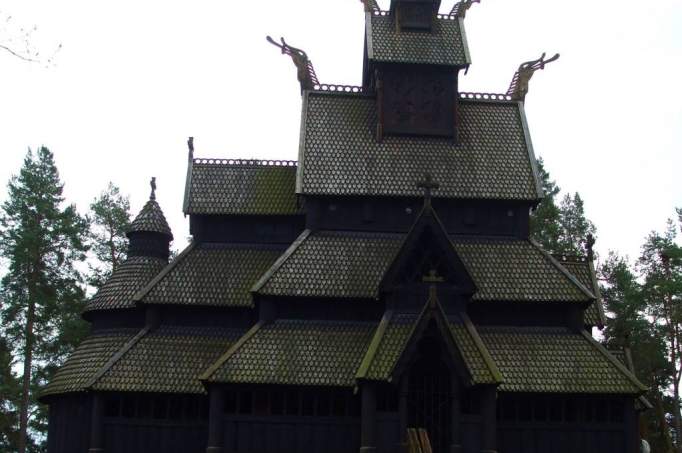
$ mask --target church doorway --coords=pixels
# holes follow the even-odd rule
[[[434,453],[447,453],[450,441],[451,409],[452,386],[449,368],[443,360],[443,349],[440,341],[432,336],[428,336],[419,341],[418,348],[418,359],[413,363],[409,373],[408,382],[408,427],[426,428]]]

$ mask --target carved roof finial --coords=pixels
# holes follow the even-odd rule
[[[593,260],[594,258],[594,253],[593,248],[595,243],[595,239],[593,235],[589,232],[586,238],[586,240],[585,247],[586,245],[587,256],[588,260]]]
[[[431,207],[432,190],[436,190],[439,188],[439,184],[432,179],[431,174],[427,172],[425,175],[424,180],[417,183],[418,188],[424,189],[424,207]]]
[[[449,14],[449,16],[454,17],[459,17],[464,19],[469,8],[475,3],[480,3],[480,0],[461,0],[455,4]]]
[[[514,75],[506,94],[512,97],[513,100],[524,101],[525,97],[528,92],[529,82],[535,71],[542,69],[544,69],[545,65],[557,60],[561,56],[557,53],[552,57],[545,60],[545,53],[543,53],[539,59],[525,62],[521,64]]]
[[[150,181],[151,191],[150,196],[150,200],[156,200],[156,197],[155,192],[157,187],[156,184],[155,177],[152,177]]]
[[[375,12],[380,11],[380,8],[376,2],[376,0],[359,0],[364,4],[364,8],[365,12]]]
[[[290,56],[297,69],[297,76],[301,86],[301,90],[312,90],[319,82],[312,63],[309,59],[307,55],[303,50],[290,46],[285,42],[284,38],[280,38],[281,44],[278,43],[269,36],[266,37],[268,42],[281,49],[282,53]]]
[[[193,137],[189,137],[187,141],[188,149],[188,157],[189,161],[192,161],[194,152]]]

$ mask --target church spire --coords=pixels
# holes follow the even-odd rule
[[[171,230],[161,209],[156,200],[156,180],[153,176],[150,181],[151,190],[149,199],[140,212],[131,224],[126,234],[130,240],[128,256],[153,256],[168,259],[169,253],[169,244],[173,237]]]

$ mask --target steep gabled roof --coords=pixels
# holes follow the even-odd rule
[[[185,214],[230,215],[291,215],[300,213],[295,194],[296,162],[290,161],[270,161],[235,159],[197,159],[190,160],[186,185],[184,205],[183,209]]]
[[[338,232],[322,231],[314,232],[306,231],[255,285],[252,290],[262,295],[337,298],[378,298],[380,283],[404,241],[404,235],[376,233]],[[594,295],[582,285],[555,260],[529,241],[514,239],[470,238],[452,238],[453,247],[469,273],[477,289],[473,296],[474,301],[542,302],[552,301],[584,303],[594,300]]]
[[[378,143],[374,133],[377,121],[376,100],[370,96],[305,92],[304,97],[303,120],[297,180],[297,193],[312,195],[364,195],[394,197],[421,197],[421,192],[414,184],[428,172],[441,185],[435,196],[445,198],[518,200],[534,202],[542,198],[535,168],[535,162],[522,104],[508,101],[459,100],[458,145],[452,139],[399,136],[386,136]]]
[[[281,319],[268,324],[258,324],[202,375],[201,379],[207,382],[322,386],[353,386],[355,373],[371,340],[376,324],[371,322],[292,320]]]
[[[430,321],[435,321],[442,338],[454,361],[462,367],[461,376],[469,385],[478,384],[494,384],[500,382],[501,376],[485,347],[478,336],[475,328],[465,313],[452,314],[446,316],[435,294],[435,288],[431,293],[420,313],[395,313],[391,311],[386,312],[374,336],[356,376],[358,380],[392,381],[409,360],[413,350]]]
[[[247,307],[253,306],[249,290],[258,279],[275,261],[282,253],[282,248],[278,246],[267,246],[248,244],[192,243],[143,289],[135,295],[134,300],[146,304]]]
[[[407,282],[403,281],[416,271],[419,280],[433,271],[450,284],[455,285],[464,293],[472,294],[477,290],[465,265],[457,254],[443,225],[429,202],[423,207],[404,239],[395,257],[382,278],[380,289],[383,293],[389,291],[395,286]]]
[[[206,393],[198,378],[200,374],[244,334],[244,329],[208,327],[162,326],[145,334],[115,362],[111,364],[91,386],[92,390],[111,391],[169,393]]]
[[[395,16],[366,13],[366,32],[367,56],[369,60],[382,63],[399,63],[424,64],[462,67],[471,63],[462,20],[458,18],[441,17],[434,20],[432,32],[428,33],[419,31],[397,30],[395,24]]]
[[[396,253],[400,236],[378,233],[347,233],[322,231],[312,234],[307,229],[290,248],[261,279],[254,287],[253,291],[263,295],[280,295],[310,297],[369,298],[378,297],[378,286],[388,264]]]
[[[553,256],[579,281],[594,294],[596,298],[594,302],[585,310],[584,319],[585,324],[589,326],[596,326],[602,329],[606,322],[601,296],[593,265],[590,259],[586,257],[579,257],[560,255]]]
[[[138,333],[140,329],[117,328],[119,329],[108,329],[97,331],[85,338],[63,365],[59,368],[50,382],[41,393],[41,398],[59,394],[82,391],[86,390],[88,383],[107,362]]]
[[[122,263],[99,289],[92,299],[85,306],[85,312],[98,310],[131,308],[135,306],[134,295],[144,287],[168,265],[167,261],[156,257],[132,256]]]
[[[503,381],[498,390],[509,392],[569,393],[626,394],[640,394],[646,390],[645,386],[585,331],[575,332],[567,328],[557,327],[504,327],[478,326],[478,332],[503,376]]]

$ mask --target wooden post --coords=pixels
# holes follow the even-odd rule
[[[641,441],[639,430],[638,416],[637,415],[634,404],[634,399],[626,398],[624,406],[625,411],[624,416],[624,428],[626,439],[626,447],[625,451],[628,453],[639,453]]]
[[[103,421],[104,411],[104,407],[102,394],[98,393],[93,393],[92,396],[91,419],[90,430],[90,445],[87,453],[103,453],[104,451]]]
[[[481,394],[482,434],[482,448],[481,453],[496,453],[496,440],[497,434],[496,417],[497,401],[496,388],[493,386],[485,386]]]
[[[361,442],[360,453],[372,453],[376,452],[375,436],[376,430],[376,396],[374,384],[366,382],[362,384],[361,391],[362,392],[361,399]]]
[[[407,453],[408,449],[407,435],[408,421],[408,377],[404,376],[400,382],[399,395],[399,406],[400,428],[400,436],[399,453]]]
[[[206,452],[209,453],[222,453],[223,449],[223,413],[224,391],[222,387],[212,386],[209,390],[209,425],[208,446]]]
[[[460,398],[458,385],[454,375],[453,377],[451,387],[451,425],[450,430],[451,434],[450,453],[461,453],[462,449],[460,439]]]

